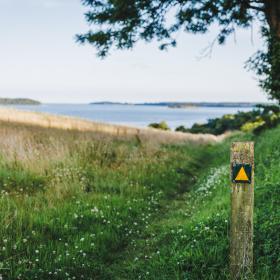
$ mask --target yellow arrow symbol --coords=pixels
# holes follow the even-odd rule
[[[243,166],[242,166],[235,179],[235,181],[249,181],[249,179],[247,175]]]

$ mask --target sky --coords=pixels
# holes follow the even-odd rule
[[[226,101],[259,102],[266,101],[265,95],[258,86],[258,82],[254,74],[244,69],[244,63],[254,52],[262,46],[262,42],[259,37],[257,23],[251,30],[237,30],[235,37],[230,37],[225,46],[214,46],[211,58],[202,58],[201,53],[213,40],[217,34],[217,28],[213,27],[207,35],[192,35],[181,32],[178,37],[178,46],[167,51],[160,51],[157,42],[147,43],[139,42],[134,49],[121,51],[115,50],[104,60],[99,59],[94,48],[90,46],[81,46],[75,42],[75,34],[86,32],[89,28],[84,19],[85,9],[78,0],[0,0],[0,97],[21,97],[32,98],[47,103],[84,103],[100,101],[137,102],[182,101]]]

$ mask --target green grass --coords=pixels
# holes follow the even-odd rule
[[[255,279],[280,279],[280,239],[279,235],[280,221],[279,161],[280,151],[280,128],[268,131],[256,138],[250,135],[236,135],[220,144],[199,146],[194,144],[161,146],[141,144],[137,141],[106,138],[90,133],[39,128],[1,123],[0,132],[0,192],[0,218],[2,222],[0,229],[0,273],[4,279],[192,279],[228,279],[229,223],[230,184],[229,179],[229,151],[230,143],[235,140],[254,140],[256,144],[255,238],[254,237]],[[4,142],[6,134],[14,141]]]

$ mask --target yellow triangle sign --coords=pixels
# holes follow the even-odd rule
[[[242,166],[235,179],[235,181],[249,181],[249,179],[247,175],[243,166]]]

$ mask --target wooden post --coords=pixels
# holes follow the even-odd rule
[[[237,142],[232,143],[231,152],[231,218],[230,243],[230,267],[231,279],[235,280],[244,279],[253,279],[253,216],[254,194],[254,142]]]

